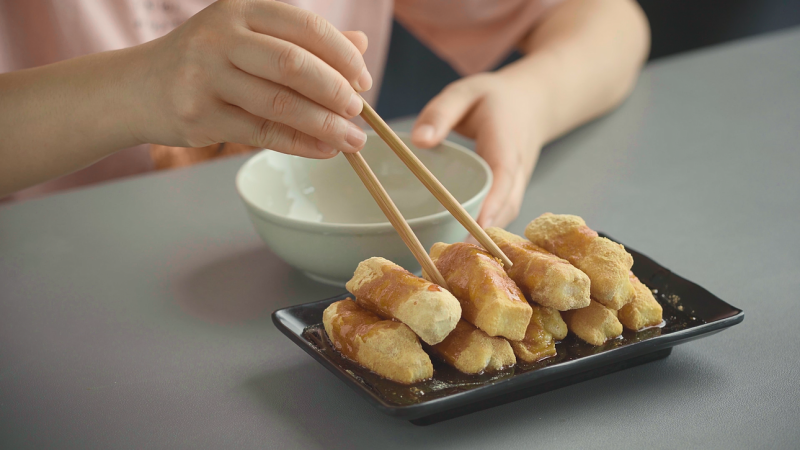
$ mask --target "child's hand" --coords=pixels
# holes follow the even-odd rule
[[[219,142],[232,142],[268,148],[287,153],[314,158],[331,158],[337,151],[354,152],[362,148],[366,139],[364,132],[348,120],[361,112],[362,102],[355,92],[371,89],[372,81],[361,54],[367,48],[366,36],[359,32],[340,32],[321,17],[307,11],[278,2],[262,0],[224,0],[213,4],[164,37],[142,46],[140,75],[143,82],[133,86],[134,115],[129,126],[141,141],[173,146],[200,147]]]
[[[483,157],[492,169],[494,177],[493,185],[485,201],[477,222],[484,228],[491,226],[505,226],[515,218],[518,214],[529,179],[537,160],[542,143],[541,131],[537,125],[540,120],[537,105],[540,101],[530,87],[531,83],[516,83],[499,72],[480,74],[465,78],[451,84],[427,104],[416,121],[412,135],[412,141],[417,147],[427,148],[439,144],[452,129],[475,140],[477,153]]]

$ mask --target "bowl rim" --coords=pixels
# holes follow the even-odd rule
[[[358,224],[345,223],[318,222],[286,217],[272,213],[256,205],[245,196],[241,185],[244,171],[266,152],[272,150],[262,149],[247,160],[238,170],[235,181],[237,193],[247,207],[250,213],[272,222],[295,229],[313,231],[339,232],[380,233],[394,231],[390,221]],[[470,198],[462,203],[463,207],[467,208],[486,196],[493,183],[493,174],[490,167],[483,158],[473,151],[455,142],[445,139],[439,145],[446,145],[469,156],[483,168],[487,176],[486,181],[479,191]],[[433,225],[452,215],[447,209],[436,213],[406,220],[410,226]],[[400,138],[408,138],[411,134],[407,132],[396,132]],[[372,130],[366,130],[368,137],[378,137],[377,133]]]

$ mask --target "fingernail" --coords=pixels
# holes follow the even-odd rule
[[[347,107],[346,108],[345,113],[349,116],[348,118],[354,117],[360,114],[363,107],[363,103],[361,99],[356,93],[352,94]]]
[[[366,91],[371,89],[373,82],[372,78],[366,67],[364,67],[356,82],[357,87],[359,91]]]
[[[346,139],[347,143],[351,146],[356,149],[361,149],[365,143],[367,138],[366,133],[354,124],[350,124],[347,131],[346,135]]]
[[[328,155],[335,154],[337,151],[334,147],[320,140],[317,140],[317,147],[319,151]]]
[[[421,125],[414,130],[414,136],[415,140],[427,143],[433,139],[435,132],[435,128],[431,125],[425,124]]]

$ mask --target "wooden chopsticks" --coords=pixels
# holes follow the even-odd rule
[[[466,211],[460,204],[422,163],[366,101],[362,97],[363,107],[361,117],[366,121],[437,199],[469,232],[481,244],[494,256],[502,261],[507,268],[514,264]],[[359,151],[358,153],[345,153],[346,158],[388,219],[417,260],[425,273],[438,285],[449,290],[447,283],[414,233]]]
[[[376,132],[436,198],[468,231],[489,253],[502,261],[506,268],[514,266],[510,260],[453,196],[423,164],[363,98],[363,108],[360,115]]]
[[[360,153],[344,153],[347,159],[372,196],[407,246],[412,252],[425,273],[429,275],[434,282],[444,288],[449,290],[447,283],[416,236],[371,169],[363,157]]]

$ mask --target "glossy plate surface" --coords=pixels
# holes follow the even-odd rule
[[[627,247],[634,259],[633,271],[641,281],[651,288],[664,309],[665,322],[662,327],[633,332],[626,330],[621,337],[596,348],[581,341],[571,334],[557,345],[557,356],[532,364],[519,364],[512,368],[492,374],[478,375],[465,375],[434,358],[434,379],[409,386],[388,381],[344,358],[332,348],[321,325],[323,311],[331,303],[349,297],[348,293],[324,300],[286,308],[273,312],[273,322],[282,332],[382,412],[421,425],[430,424],[540,393],[668,356],[673,346],[718,332],[742,321],[745,315],[742,311],[726,303],[701,287],[673,273],[646,256]]]

